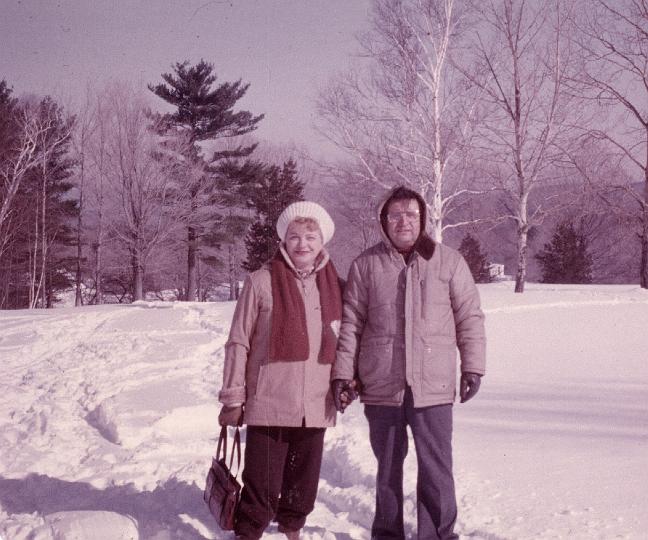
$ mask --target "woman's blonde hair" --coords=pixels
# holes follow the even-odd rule
[[[323,234],[318,221],[312,218],[308,217],[297,216],[289,223],[288,228],[293,223],[301,225],[305,225],[309,231],[313,231],[317,230],[323,239]]]

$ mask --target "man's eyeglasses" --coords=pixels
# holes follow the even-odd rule
[[[416,211],[412,210],[413,211],[391,212],[387,213],[387,218],[390,223],[398,223],[403,219],[409,222],[413,222],[419,220],[420,213],[417,209]]]

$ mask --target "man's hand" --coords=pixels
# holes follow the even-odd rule
[[[241,426],[243,421],[243,406],[239,405],[240,406],[227,407],[229,406],[223,406],[219,414],[218,421],[221,426]]]
[[[462,373],[460,383],[460,402],[463,403],[469,400],[476,395],[480,387],[481,375],[465,372],[467,373]]]
[[[358,385],[357,380],[350,380],[336,379],[331,382],[331,386],[335,407],[338,412],[343,413],[346,408],[358,397],[358,393],[356,389]]]

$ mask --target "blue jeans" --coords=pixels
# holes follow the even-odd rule
[[[417,527],[419,540],[457,540],[459,536],[454,533],[457,511],[454,481],[452,471],[452,404],[418,408],[414,408],[412,394],[409,386],[405,393],[404,403],[400,407],[371,405],[365,405],[365,415],[369,423],[370,442],[378,463],[376,483],[376,511],[372,528],[372,539],[404,539],[403,510],[403,465],[408,449],[408,437],[406,427],[410,425],[416,449],[418,470],[417,481]]]

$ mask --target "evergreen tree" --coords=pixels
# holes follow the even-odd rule
[[[159,116],[161,132],[169,136],[174,134],[182,137],[188,142],[183,158],[190,169],[203,171],[199,174],[187,174],[186,179],[190,202],[187,208],[187,281],[186,300],[194,300],[197,287],[196,267],[199,248],[205,235],[219,218],[213,208],[216,186],[214,164],[220,160],[249,156],[257,145],[241,146],[232,149],[214,152],[210,159],[205,159],[202,148],[198,143],[240,136],[253,131],[264,115],[254,116],[248,111],[233,111],[236,102],[244,96],[250,84],[242,84],[241,80],[231,83],[225,82],[213,88],[217,78],[210,63],[202,61],[191,67],[188,61],[174,64],[174,73],[166,73],[161,76],[165,82],[157,85],[149,85],[149,89],[162,99],[177,108],[174,112]]]
[[[247,255],[243,268],[250,272],[259,268],[274,255],[280,240],[276,232],[276,223],[280,214],[289,204],[303,199],[303,193],[304,183],[298,179],[296,167],[296,163],[291,159],[284,163],[281,169],[276,166],[269,166],[260,174],[255,175],[252,182],[242,184],[242,189],[247,195],[247,205],[255,210],[256,218],[249,230],[245,240]]]
[[[15,141],[18,130],[15,111],[16,100],[11,96],[13,90],[4,80],[0,80],[0,309],[9,307],[13,307],[9,298],[14,289],[13,285],[12,268],[9,255],[15,230],[9,219],[4,219],[9,213],[12,176],[11,171],[11,159],[15,151]]]
[[[588,241],[584,234],[578,232],[572,221],[566,221],[557,225],[550,242],[544,244],[542,251],[535,255],[542,268],[542,283],[558,283],[583,284],[592,282],[592,271],[593,261],[589,251]]]
[[[467,262],[474,280],[478,283],[488,283],[492,281],[488,266],[487,257],[481,250],[481,246],[478,240],[470,234],[466,234],[463,239],[458,250],[463,256]]]
[[[279,243],[279,239],[273,226],[258,219],[251,225],[245,238],[245,245],[247,256],[242,265],[245,270],[252,272],[260,268],[262,265],[273,257]]]
[[[14,169],[14,165],[20,152],[20,145],[19,140],[21,132],[21,127],[18,121],[19,110],[16,99],[11,96],[12,88],[8,86],[5,80],[0,80],[0,272],[3,267],[3,254],[9,243],[12,235],[12,227],[9,221],[13,199],[16,189],[15,183],[19,183]]]
[[[0,80],[0,166],[6,160],[7,156],[10,151],[12,139],[15,138],[16,125],[14,112],[16,103],[15,99],[11,97],[12,92],[12,88],[8,86],[5,80]]]

